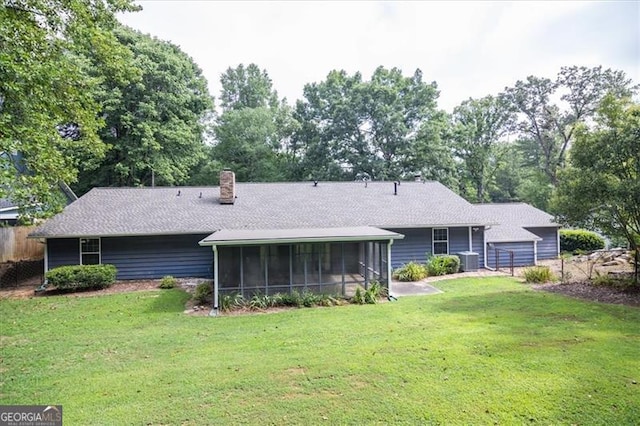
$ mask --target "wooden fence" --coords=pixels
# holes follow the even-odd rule
[[[12,261],[16,262],[23,260],[42,259],[44,256],[44,245],[36,239],[27,239],[29,233],[33,232],[36,227],[17,226],[15,227],[0,227],[0,263]]]

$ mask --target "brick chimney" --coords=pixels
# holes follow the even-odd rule
[[[228,169],[224,169],[220,174],[220,195],[219,200],[220,204],[233,204],[235,200],[235,173]]]

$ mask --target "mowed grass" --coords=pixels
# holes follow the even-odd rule
[[[0,404],[63,404],[65,424],[315,424],[320,423],[495,424],[638,424],[640,413],[640,309],[580,301],[532,290],[510,278],[481,278],[437,282],[444,294],[402,298],[398,301],[373,305],[291,310],[277,313],[212,318],[183,315],[186,294],[179,290],[149,291],[87,298],[55,297],[0,301],[1,360]]]

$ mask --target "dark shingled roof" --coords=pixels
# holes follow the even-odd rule
[[[486,234],[486,238],[487,242],[500,242],[527,241],[542,240],[537,236],[523,228],[544,227],[560,227],[554,221],[554,217],[547,213],[525,203],[493,203],[491,204],[479,204],[475,205],[479,212],[484,216],[487,221],[492,221],[497,224],[487,229]]]
[[[8,199],[4,198],[0,198],[0,209],[6,209],[16,207],[14,203]]]
[[[222,205],[218,203],[219,187],[97,188],[93,189],[36,230],[31,237],[61,237],[184,234],[209,233],[223,229],[285,229],[372,226],[387,228],[427,227],[436,226],[482,226],[488,222],[474,206],[438,182],[402,182],[398,188],[398,195],[394,195],[394,182],[319,182],[317,186],[310,182],[297,183],[236,183],[236,202],[232,205]]]

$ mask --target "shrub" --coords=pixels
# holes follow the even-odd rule
[[[578,229],[576,230],[560,230],[560,250],[563,252],[570,252],[574,253],[581,252],[588,252],[605,248],[605,243],[604,239],[594,232],[582,229]]]
[[[100,289],[107,288],[116,281],[117,268],[113,265],[105,264],[103,265],[84,265],[64,266],[53,269],[46,273],[46,278],[49,284],[60,290],[65,290],[74,291],[92,289]]]
[[[356,290],[352,299],[352,303],[361,305],[365,303],[364,296],[364,292],[363,290],[359,285],[356,289]]]
[[[277,294],[279,300],[280,306],[285,306],[298,307],[302,306],[302,302],[300,293],[296,290],[289,293]]]
[[[418,281],[425,278],[427,275],[427,271],[424,265],[419,264],[415,262],[409,262],[396,269],[393,273],[393,278],[402,281]]]
[[[273,306],[273,302],[271,298],[267,295],[263,295],[259,293],[255,293],[248,302],[249,308],[253,310],[261,310],[266,309]]]
[[[448,274],[453,274],[458,272],[460,267],[460,260],[458,256],[454,255],[437,255],[429,258],[426,267],[429,276],[436,276]]]
[[[300,296],[301,302],[304,307],[311,307],[316,305],[319,304],[321,298],[320,295],[310,292],[312,291],[304,290]]]
[[[201,304],[207,304],[211,302],[213,295],[213,291],[211,283],[204,282],[197,285],[194,292],[193,299],[196,303]]]
[[[226,294],[222,295],[221,300],[220,306],[222,311],[229,311],[233,309],[241,308],[245,306],[245,301],[242,295],[238,293],[234,293],[232,294]]]
[[[162,289],[171,289],[176,287],[177,283],[177,279],[172,276],[169,276],[169,275],[162,278],[161,282],[159,287]]]
[[[548,282],[553,280],[553,274],[548,266],[536,266],[532,267],[526,268],[525,267],[524,272],[525,281],[528,283],[543,283]]]
[[[596,276],[593,278],[592,283],[597,286],[610,286],[613,284],[614,280],[607,274],[600,274],[597,270],[596,272]]]

